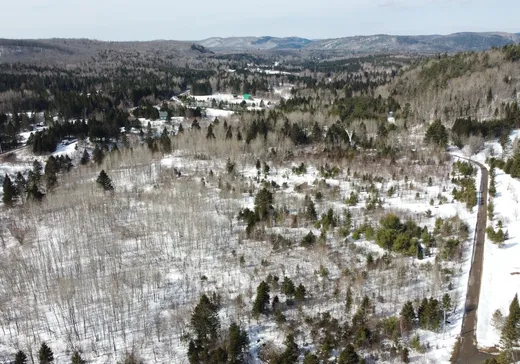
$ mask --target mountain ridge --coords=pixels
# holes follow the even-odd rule
[[[434,34],[430,35],[393,35],[385,34],[363,35],[345,37],[321,39],[311,39],[296,37],[273,37],[269,36],[255,37],[213,37],[196,42],[207,48],[217,51],[242,51],[265,50],[295,49],[312,50],[328,50],[352,52],[367,53],[394,52],[415,52],[419,53],[473,51],[485,50],[495,46],[501,47],[507,44],[520,42],[520,33],[492,32],[459,32],[445,35]]]

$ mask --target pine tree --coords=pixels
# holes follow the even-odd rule
[[[273,209],[273,194],[269,190],[264,187],[257,194],[254,201],[255,207],[255,212],[258,217],[260,221],[265,221],[271,213]]]
[[[28,363],[26,354],[22,351],[20,350],[16,353],[15,357],[14,364],[26,364]]]
[[[105,191],[110,191],[114,190],[111,179],[109,177],[104,170],[101,170],[101,171],[96,181],[96,183],[100,185],[104,190]]]
[[[196,342],[200,345],[205,346],[216,341],[218,337],[218,331],[220,327],[220,324],[218,316],[218,307],[204,294],[203,294],[193,312],[191,318],[191,326],[195,333],[196,337]]]
[[[450,295],[447,293],[443,295],[442,300],[442,308],[446,313],[447,316],[448,314],[452,307],[452,303]]]
[[[295,293],[295,286],[292,280],[288,277],[284,277],[283,286],[283,291],[285,295],[290,297],[294,295]]]
[[[213,130],[213,126],[214,125],[210,124],[207,129],[206,139],[214,139],[216,138],[214,133]]]
[[[167,131],[166,127],[165,127],[162,132],[160,139],[161,147],[164,153],[170,153],[172,148],[171,144],[171,140],[168,132]]]
[[[305,216],[308,219],[312,221],[316,221],[317,219],[317,215],[314,204],[312,200],[309,195],[306,195],[304,200]]]
[[[295,294],[294,296],[296,301],[301,302],[305,300],[306,292],[306,290],[304,286],[300,283],[296,289]]]
[[[349,286],[347,290],[346,297],[345,306],[346,312],[350,312],[350,311],[352,307],[353,299],[352,295],[352,291],[350,287]]]
[[[3,196],[2,200],[5,205],[7,206],[11,206],[15,201],[17,193],[15,186],[9,176],[6,174],[4,178],[3,185]]]
[[[518,299],[518,295],[516,294],[510,305],[509,310],[509,314],[506,319],[501,333],[501,342],[505,350],[509,352],[513,355],[512,349],[517,346],[520,338],[520,308]]]
[[[50,156],[47,161],[47,162],[45,166],[44,176],[46,185],[47,192],[52,191],[57,185],[57,174],[59,166],[56,160],[53,156]]]
[[[240,364],[244,362],[244,355],[246,351],[249,341],[246,330],[241,330],[237,323],[232,323],[229,329],[227,349],[227,356],[229,364]]]
[[[99,146],[97,143],[93,151],[92,157],[93,161],[97,163],[98,165],[102,163],[105,156],[103,151]]]
[[[355,351],[354,347],[350,344],[347,345],[347,346],[341,353],[338,360],[338,364],[359,364],[360,360],[359,356]]]
[[[54,360],[53,352],[52,351],[48,345],[44,342],[43,342],[38,352],[39,364],[51,364]]]
[[[230,125],[227,129],[225,137],[226,140],[232,139],[233,137],[233,135],[232,130]]]
[[[72,356],[71,360],[71,364],[86,364],[86,361],[83,359],[78,351],[75,351],[73,355]]]
[[[401,333],[402,334],[408,333],[412,328],[413,322],[414,317],[415,319],[415,313],[412,302],[411,301],[407,301],[404,305],[400,313]]]
[[[299,355],[299,350],[298,346],[295,342],[294,340],[294,336],[292,334],[288,334],[284,343],[284,344],[286,348],[282,354],[279,361],[280,364],[293,364],[297,363]]]
[[[23,196],[27,189],[27,182],[21,172],[18,172],[16,176],[15,183],[16,188],[18,196]]]
[[[257,292],[255,302],[254,300],[253,308],[252,312],[255,317],[257,317],[261,314],[266,313],[267,306],[270,300],[270,294],[269,296],[270,289],[268,284],[264,281],[262,281],[257,288]]]
[[[86,165],[88,164],[90,160],[90,156],[87,150],[88,149],[84,149],[83,155],[82,156],[80,162],[81,165]]]

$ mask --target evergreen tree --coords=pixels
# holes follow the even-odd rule
[[[295,286],[292,280],[288,277],[284,277],[283,286],[283,291],[285,295],[290,297],[294,295],[295,293]]]
[[[22,351],[20,350],[16,353],[15,357],[14,364],[27,364],[28,362],[26,354]]]
[[[96,144],[92,154],[92,158],[94,162],[98,164],[98,165],[102,163],[105,156],[103,150],[98,146],[100,145]]]
[[[58,164],[56,160],[53,156],[50,156],[47,161],[46,165],[45,166],[44,177],[46,185],[47,192],[52,191],[57,185],[57,173],[59,168]]]
[[[226,140],[232,139],[233,137],[232,129],[230,125],[227,129],[225,137]]]
[[[213,130],[213,126],[214,125],[210,124],[207,129],[206,139],[214,139],[216,138],[214,133]]]
[[[269,190],[264,187],[257,194],[254,201],[255,207],[255,213],[260,221],[265,221],[271,213],[273,209],[273,195]]]
[[[161,147],[164,153],[170,153],[172,148],[171,144],[171,140],[168,132],[167,131],[166,127],[165,127],[162,132],[160,139]]]
[[[17,193],[19,196],[23,196],[26,193],[27,189],[27,182],[21,172],[18,172],[16,176],[15,182],[16,190],[17,188]]]
[[[73,355],[72,356],[71,360],[71,364],[86,364],[86,361],[83,359],[78,351],[75,351]]]
[[[90,160],[90,156],[87,150],[88,149],[84,149],[83,155],[82,156],[80,162],[81,165],[86,165],[88,164]]]
[[[244,355],[246,351],[249,341],[246,330],[241,330],[237,323],[232,323],[229,329],[227,349],[227,356],[229,364],[240,364],[244,362]]]
[[[305,356],[303,362],[303,364],[319,364],[320,362],[318,357],[314,354],[310,352],[308,352]]]
[[[447,316],[448,314],[452,307],[452,303],[450,295],[447,293],[443,295],[442,300],[442,308],[446,313]]]
[[[312,221],[316,221],[317,219],[317,215],[314,204],[312,200],[309,195],[306,195],[304,200],[305,216],[308,219]]]
[[[352,307],[353,299],[352,295],[352,291],[350,287],[349,286],[347,290],[346,297],[345,306],[346,312],[350,312],[350,311]]]
[[[218,331],[220,327],[220,324],[218,316],[218,308],[204,293],[200,299],[192,314],[190,322],[195,335],[195,338],[189,342],[188,351],[188,356],[190,364],[211,363],[211,351],[218,339]]]
[[[298,346],[295,342],[294,340],[294,336],[292,334],[288,334],[284,343],[284,344],[286,348],[282,354],[279,361],[280,364],[293,364],[297,363],[299,355],[299,350]]]
[[[43,342],[38,352],[39,364],[49,364],[53,363],[54,359],[53,353],[49,346],[44,342]]]
[[[4,178],[3,185],[3,199],[2,197],[3,203],[7,206],[11,206],[15,201],[17,193],[16,187],[15,186],[8,175],[6,174]]]
[[[96,181],[96,183],[102,187],[104,191],[110,191],[114,190],[111,179],[109,177],[104,170],[101,170],[101,171]]]
[[[513,355],[513,348],[518,346],[518,342],[520,338],[520,308],[518,299],[518,295],[516,294],[510,305],[509,310],[509,314],[506,319],[501,333],[501,342],[506,352],[511,352],[511,355]]]
[[[404,334],[409,332],[412,328],[413,322],[414,317],[415,319],[415,313],[412,302],[411,301],[407,301],[404,305],[400,313],[401,330],[401,334]]]
[[[255,302],[254,300],[253,308],[252,312],[255,317],[257,317],[261,314],[265,313],[270,300],[270,294],[269,296],[270,290],[269,285],[264,281],[262,281],[257,288],[257,292]]]
[[[444,147],[448,141],[448,133],[446,127],[442,124],[441,120],[437,119],[428,128],[426,133],[425,140],[427,143],[434,144]]]
[[[350,344],[347,345],[347,346],[341,353],[338,360],[338,364],[359,364],[360,360],[359,356],[355,351],[354,347]]]
[[[305,300],[306,292],[306,290],[304,286],[300,283],[296,289],[295,294],[294,296],[296,301],[301,302]]]

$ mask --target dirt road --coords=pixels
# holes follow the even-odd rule
[[[468,287],[465,305],[465,310],[460,337],[461,342],[458,350],[456,363],[467,364],[480,364],[485,362],[485,360],[493,356],[483,353],[478,350],[476,338],[477,318],[477,310],[479,302],[484,256],[485,231],[487,223],[487,207],[488,185],[488,171],[485,166],[475,161],[470,161],[475,165],[479,166],[482,172],[480,188],[481,194],[481,203],[478,207],[478,213],[475,238],[472,258],[472,263],[469,276]]]

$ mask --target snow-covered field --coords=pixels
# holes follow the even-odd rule
[[[97,364],[112,363],[120,359],[123,351],[135,348],[147,363],[185,363],[186,344],[182,339],[194,304],[202,293],[220,292],[223,296],[221,319],[224,327],[234,319],[247,325],[253,356],[267,342],[281,343],[285,333],[270,319],[251,320],[250,309],[256,286],[269,274],[289,277],[307,287],[312,304],[302,306],[303,315],[314,316],[321,312],[329,312],[333,317],[344,318],[344,299],[346,286],[352,285],[358,293],[374,299],[378,296],[376,315],[383,316],[398,315],[404,301],[433,296],[439,300],[446,291],[452,297],[454,308],[445,332],[419,331],[421,342],[431,344],[426,354],[411,352],[412,363],[448,363],[452,346],[459,334],[471,253],[471,241],[465,241],[462,258],[445,264],[444,268],[452,271],[449,290],[443,273],[435,269],[435,256],[420,260],[393,254],[391,270],[376,269],[352,281],[343,275],[346,267],[355,272],[365,270],[366,253],[371,252],[376,259],[385,253],[374,243],[363,239],[346,244],[335,234],[331,233],[324,246],[309,249],[296,245],[289,249],[273,250],[268,241],[255,241],[244,238],[244,226],[235,219],[240,207],[253,207],[254,197],[247,192],[252,186],[259,187],[262,182],[254,165],[242,164],[235,177],[225,173],[225,161],[214,159],[199,159],[177,150],[173,155],[143,164],[134,160],[107,170],[117,188],[114,196],[100,195],[94,183],[97,171],[82,169],[64,177],[67,193],[54,195],[35,216],[31,209],[18,216],[20,229],[27,229],[27,242],[21,244],[13,236],[7,238],[6,263],[16,257],[25,263],[13,269],[0,263],[0,287],[9,285],[8,279],[27,283],[10,294],[1,326],[5,334],[0,336],[0,352],[12,352],[15,348],[35,349],[44,339],[55,349],[58,362],[66,360],[68,350],[81,349],[89,361]],[[296,166],[288,163],[272,167],[266,179],[282,186],[275,191],[276,206],[288,206],[293,213],[301,209],[306,191],[320,188],[328,197],[315,204],[319,215],[331,207],[339,216],[346,207],[353,213],[354,223],[358,227],[367,217],[364,200],[369,197],[368,183],[343,171],[337,177],[322,179],[316,165],[309,165],[305,174],[297,175],[290,170]],[[384,197],[383,212],[394,211],[432,229],[436,218],[458,216],[469,224],[472,237],[476,215],[451,198],[452,183],[446,176],[450,169],[448,164],[445,170],[437,170],[433,185],[428,187],[425,178],[406,181],[402,177],[373,185],[383,195],[392,186],[397,193]],[[320,231],[301,222],[296,228],[283,223],[271,230],[297,241],[311,230],[318,236]],[[360,193],[359,204],[349,207],[343,202],[353,190]],[[56,154],[77,152],[73,143],[59,148]],[[283,313],[289,318],[298,319],[300,311],[290,309]],[[302,325],[303,336],[297,340],[303,349],[308,325]],[[326,277],[316,274],[325,266],[329,272]],[[28,302],[28,306],[17,306],[13,302]],[[391,279],[398,271],[402,276],[398,279]],[[235,303],[240,293],[242,305]],[[439,195],[447,199],[439,204]],[[178,178],[173,168],[182,174]]]

